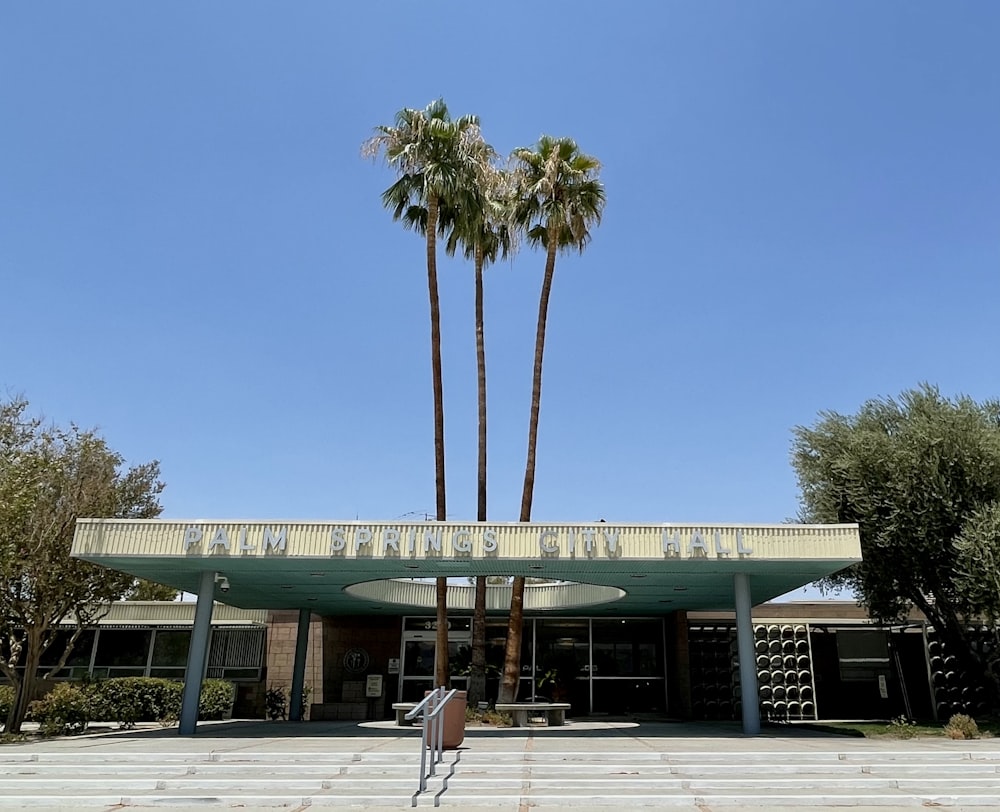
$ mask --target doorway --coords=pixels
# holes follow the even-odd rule
[[[403,623],[401,654],[401,673],[398,702],[416,702],[421,700],[426,692],[434,688],[437,623],[434,617],[405,617]],[[449,627],[449,671],[451,675],[451,688],[467,690],[468,671],[471,660],[471,618],[456,617],[448,619]]]

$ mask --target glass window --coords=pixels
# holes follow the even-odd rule
[[[573,688],[573,684],[578,678],[586,676],[589,666],[589,624],[588,620],[547,619],[536,621],[536,644],[535,673],[537,694],[556,701],[565,701]]]
[[[593,700],[595,712],[617,714],[640,712],[661,712],[665,707],[665,681],[661,679],[594,679],[593,684]]]
[[[116,667],[133,666],[139,668],[139,676],[145,667],[148,658],[151,635],[151,629],[102,629],[99,636],[95,663],[95,667]],[[133,675],[131,669],[128,675]]]
[[[486,626],[486,663],[487,677],[497,678],[501,675],[504,663],[506,645],[507,625],[506,621],[498,621],[488,620]]]
[[[418,702],[423,699],[427,692],[434,689],[433,678],[421,679],[402,680],[401,702]]]
[[[185,667],[189,649],[191,632],[187,630],[158,630],[155,635],[152,664],[154,666],[164,666]]]
[[[435,645],[433,641],[407,641],[405,644],[403,677],[434,676],[434,655]]]
[[[593,677],[664,677],[664,660],[662,622],[658,619],[593,620]]]
[[[65,668],[81,667],[85,668],[89,667],[95,633],[92,629],[81,633],[75,644],[65,664]],[[41,655],[40,664],[42,668],[50,668],[58,663],[64,652],[66,645],[72,634],[70,630],[60,630],[57,634],[54,643]],[[67,676],[63,671],[57,676]]]
[[[472,652],[470,643],[449,641],[449,674],[453,677],[467,677],[471,669],[471,656]]]
[[[863,681],[876,679],[878,674],[887,672],[890,666],[887,633],[882,630],[840,629],[836,637],[840,663],[840,678],[845,681]]]

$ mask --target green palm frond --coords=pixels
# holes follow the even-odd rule
[[[535,148],[524,147],[513,150],[511,157],[518,190],[512,213],[512,220],[524,234],[529,243],[547,248],[549,239],[555,237],[557,250],[575,249],[581,252],[590,240],[590,228],[600,223],[605,202],[604,188],[597,176],[601,163],[595,158],[581,152],[573,139],[542,136]]]
[[[493,151],[482,139],[478,117],[468,114],[452,121],[444,100],[437,99],[423,109],[404,108],[396,114],[393,126],[380,125],[374,128],[373,136],[362,145],[362,155],[375,159],[382,154],[389,167],[397,173],[397,179],[382,195],[382,202],[396,220],[402,221],[406,227],[421,232],[427,227],[426,206],[434,198],[441,208],[440,225],[442,229],[453,221],[459,205],[458,201],[478,171],[476,167],[479,162],[492,159]]]
[[[478,252],[485,266],[511,255],[516,248],[516,232],[510,221],[509,192],[510,182],[503,172],[491,164],[493,156],[491,148],[486,156],[491,160],[478,162],[474,176],[469,179],[462,195],[457,197],[451,225],[446,244],[446,251],[453,256],[460,248],[465,258],[474,260]]]

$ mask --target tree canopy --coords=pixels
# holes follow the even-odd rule
[[[976,611],[989,621],[989,625],[995,629],[1000,625],[1000,502],[993,502],[974,512],[965,523],[955,542],[957,558],[957,580],[958,586],[965,598]]]
[[[106,612],[109,603],[137,589],[134,577],[69,557],[77,517],[154,518],[162,511],[158,499],[163,487],[157,461],[126,468],[122,456],[111,449],[96,432],[45,424],[40,418],[28,416],[28,401],[17,398],[0,402],[0,670],[19,693],[6,725],[9,733],[19,730],[27,702],[31,700],[41,655],[57,642],[60,622],[76,624],[51,675],[61,668],[81,630]]]
[[[432,371],[435,419],[435,469],[438,521],[447,518],[445,496],[443,407],[436,255],[437,231],[446,237],[447,252],[461,251],[475,263],[478,414],[477,521],[486,521],[486,384],[482,276],[484,267],[511,252],[521,239],[546,251],[536,338],[528,444],[520,521],[530,521],[533,493],[544,340],[548,305],[557,253],[568,250],[583,251],[590,239],[590,229],[600,222],[605,200],[598,159],[581,152],[573,139],[542,136],[537,145],[513,150],[508,172],[496,166],[497,153],[482,138],[477,116],[452,119],[444,102],[439,99],[423,109],[405,108],[397,113],[393,126],[378,126],[361,150],[368,157],[384,156],[397,180],[382,193],[382,202],[396,220],[425,237],[431,322]],[[500,698],[515,695],[519,684],[520,637],[524,579],[519,576],[513,580],[504,682]],[[486,579],[477,580],[473,669],[470,691],[477,697],[483,684]],[[438,653],[447,648],[445,581],[438,578]],[[446,658],[438,656],[435,683],[445,685],[448,679]]]
[[[885,622],[902,618],[913,605],[921,611],[972,674],[989,675],[1000,652],[983,654],[974,650],[967,626],[984,613],[1000,609],[997,593],[997,534],[1000,505],[1000,401],[977,402],[967,397],[948,398],[926,383],[895,398],[870,400],[854,415],[824,412],[815,427],[796,427],[792,458],[801,491],[801,518],[808,522],[858,522],[864,561],[829,580],[832,584],[852,587],[874,617]]]

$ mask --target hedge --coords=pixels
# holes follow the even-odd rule
[[[182,683],[160,678],[123,677],[87,684],[60,682],[42,699],[29,705],[29,718],[40,723],[42,735],[61,735],[84,731],[91,720],[112,721],[127,729],[137,722],[159,721],[163,723],[176,721],[180,714],[183,689]],[[199,703],[198,719],[203,720],[222,720],[230,714],[235,694],[235,685],[224,680],[208,679],[203,682]],[[0,693],[0,710],[3,706],[5,693]],[[7,687],[10,697],[9,703],[13,701],[13,689]]]
[[[160,678],[125,677],[109,679],[90,686],[93,719],[113,721],[124,727],[130,727],[137,722],[143,722],[175,719],[179,716],[183,687],[182,683]]]
[[[13,687],[5,685],[0,685],[0,732],[4,729],[8,715],[13,705],[15,694]]]

